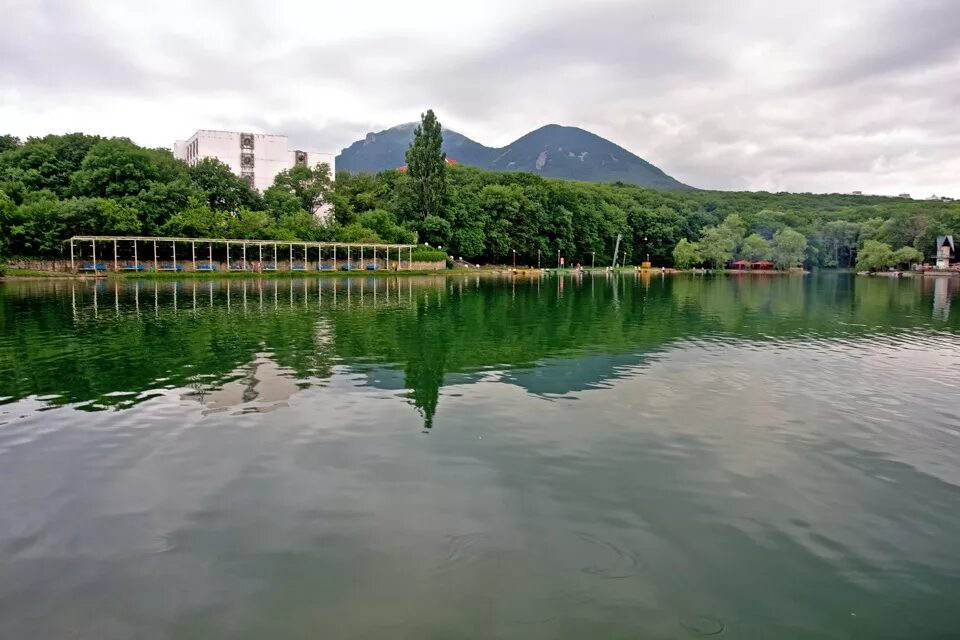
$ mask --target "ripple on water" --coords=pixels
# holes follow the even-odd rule
[[[709,615],[701,614],[680,617],[679,626],[694,636],[700,637],[720,635],[725,630],[725,626],[723,622],[717,618]]]
[[[580,541],[578,552],[575,557],[587,562],[577,568],[583,573],[607,579],[623,579],[633,577],[642,568],[642,564],[635,554],[611,542],[586,533],[578,533],[575,538]]]

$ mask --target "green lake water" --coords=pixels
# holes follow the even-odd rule
[[[960,636],[960,298],[955,281],[815,276],[748,277],[629,275],[507,279],[472,276],[285,280],[33,281],[0,283],[0,639],[165,639],[169,638],[310,639],[956,638]]]

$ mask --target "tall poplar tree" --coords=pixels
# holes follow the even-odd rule
[[[422,220],[430,216],[440,216],[441,208],[446,192],[446,154],[441,150],[442,140],[441,126],[432,109],[421,115],[421,123],[415,128],[413,140],[406,153],[408,173],[413,180],[417,194],[418,210]]]

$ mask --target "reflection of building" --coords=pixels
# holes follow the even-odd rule
[[[287,136],[207,130],[199,130],[187,140],[175,142],[173,156],[192,165],[204,158],[215,158],[227,165],[236,174],[245,178],[251,186],[261,191],[271,186],[277,174],[300,164],[312,167],[320,163],[328,163],[332,177],[335,173],[335,158],[333,154],[289,148]]]
[[[936,268],[941,269],[949,269],[956,258],[956,251],[954,241],[954,237],[951,235],[937,236],[936,247]]]
[[[267,412],[286,405],[286,400],[298,391],[299,387],[291,373],[280,366],[264,354],[260,354],[249,364],[244,366],[235,372],[239,377],[211,390],[199,384],[193,392],[184,396],[199,401],[205,408],[204,413],[215,413],[242,407],[242,411]]]
[[[951,278],[933,278],[933,311],[932,316],[937,319],[943,320],[947,320],[949,316],[951,299],[951,287],[952,285]]]

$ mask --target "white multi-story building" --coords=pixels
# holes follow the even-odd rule
[[[335,158],[334,154],[298,149],[289,149],[287,136],[210,130],[199,130],[187,140],[175,141],[174,156],[192,165],[204,158],[215,158],[229,166],[234,173],[246,179],[250,185],[262,192],[272,185],[277,174],[298,164],[302,164],[313,167],[319,163],[328,163],[332,177],[335,173]]]

